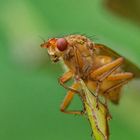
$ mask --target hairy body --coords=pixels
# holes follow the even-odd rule
[[[59,78],[59,83],[65,88],[69,90],[67,93],[61,106],[61,111],[71,114],[81,114],[81,112],[77,111],[68,111],[66,110],[71,101],[72,100],[75,93],[79,93],[78,90],[79,87],[78,80],[81,79],[84,81],[87,86],[91,91],[93,90],[96,95],[97,99],[99,95],[103,96],[105,100],[105,104],[107,100],[109,100],[116,104],[118,103],[120,99],[120,95],[122,87],[131,80],[134,76],[135,74],[136,78],[140,78],[140,70],[133,64],[129,61],[112,50],[104,45],[95,43],[86,37],[82,35],[71,35],[61,38],[52,38],[40,45],[42,46],[40,47],[47,48],[50,57],[53,62],[56,62],[60,60],[63,60],[65,65],[68,67],[69,71],[65,73],[64,74],[63,76]],[[75,81],[71,87],[68,87],[64,84],[72,78],[74,78]]]
[[[120,93],[123,86],[126,83],[133,77],[133,74],[129,72],[125,73],[122,67],[121,69],[121,64],[123,64],[124,59],[121,56],[119,62],[121,63],[118,67],[102,80],[99,77],[105,72],[97,74],[96,75],[95,71],[100,68],[109,64],[115,60],[115,57],[110,54],[103,52],[102,47],[101,45],[97,44],[96,45],[87,38],[85,36],[77,35],[70,35],[72,36],[67,36],[66,39],[67,40],[70,47],[68,48],[62,57],[63,60],[66,65],[71,71],[73,75],[73,77],[83,79],[86,84],[87,84],[88,88],[95,91],[98,90],[97,92],[102,95],[109,99],[115,103],[118,103],[120,97]],[[125,83],[120,84],[124,79]],[[119,78],[120,76],[125,77],[123,78]],[[115,89],[114,85],[115,86],[118,85]]]

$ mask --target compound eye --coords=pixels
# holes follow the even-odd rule
[[[56,43],[57,47],[59,51],[63,51],[67,49],[68,43],[66,39],[64,38],[59,38]]]

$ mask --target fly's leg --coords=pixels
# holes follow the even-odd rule
[[[65,83],[72,78],[73,74],[71,71],[68,71],[68,72],[63,75],[63,76],[59,78],[59,82],[64,88],[69,90],[66,95],[62,103],[60,108],[61,112],[63,112],[69,114],[77,114],[82,115],[83,113],[83,111],[68,111],[66,110],[71,102],[75,93],[79,93],[77,94],[81,93],[77,90],[79,86],[79,83],[74,83],[71,87],[67,87],[64,83]]]
[[[134,75],[132,73],[128,72],[123,72],[125,73],[119,73],[110,75],[107,79],[107,80],[114,81],[121,81],[119,82],[106,90],[105,92],[104,90],[104,94],[107,94],[120,87],[127,83],[128,81],[132,79]],[[111,119],[112,118],[109,112],[107,102],[107,100],[109,99],[105,98],[105,104],[107,108],[108,112],[108,119]]]
[[[73,74],[72,71],[69,70],[68,72],[64,73],[64,74],[61,78],[60,76],[60,81],[64,83],[71,79]]]
[[[112,117],[109,111],[108,106],[108,100],[109,99],[105,98],[105,104],[107,111],[107,119],[110,120],[112,119]]]
[[[120,73],[112,74],[107,78],[107,80],[114,81],[121,80],[132,79],[134,76],[134,74],[130,72],[124,72]]]
[[[102,66],[95,70],[91,71],[90,76],[90,78],[95,80],[96,82],[97,80],[97,85],[96,94],[97,98],[96,96],[97,100],[97,108],[98,106],[98,95],[100,87],[100,85],[102,82],[104,80],[110,75],[123,63],[124,59],[121,57],[109,63]]]
[[[69,90],[66,95],[61,105],[60,110],[65,113],[68,114],[76,114],[81,115],[85,112],[83,111],[71,111],[67,110],[67,109],[71,102],[73,98],[75,93],[73,91]],[[74,83],[72,86],[73,89],[77,90],[79,88],[80,84],[78,83]]]
[[[91,72],[90,76],[91,78],[96,80],[103,81],[105,79],[115,71],[124,61],[125,60],[121,57],[109,63],[102,66],[95,70]]]
[[[63,76],[58,79],[59,82],[61,86],[62,86],[66,89],[78,94],[80,92],[76,90],[71,87],[68,87],[68,86],[63,83],[65,83],[72,78],[73,74],[71,71],[67,71],[69,72],[66,72]]]
[[[96,108],[98,108],[99,110],[98,101],[98,95],[100,88],[100,86],[101,82],[97,82],[97,86],[95,92],[96,101],[97,105],[96,103]]]
[[[104,90],[104,94],[106,94],[118,88],[127,83],[129,82],[127,81],[129,81],[134,77],[133,73],[127,72],[123,72],[125,73],[119,73],[110,75],[107,79],[111,81],[121,81],[111,87],[105,91]]]

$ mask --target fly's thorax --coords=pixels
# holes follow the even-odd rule
[[[89,39],[86,37],[82,35],[70,35],[65,37],[68,42],[71,46],[75,46],[80,45],[87,47],[85,48],[93,49],[94,47],[94,42],[93,42]]]
[[[85,77],[87,76],[89,71],[90,71],[90,68],[92,68],[92,65],[94,61],[93,60],[94,56],[93,58],[93,49],[91,52],[91,46],[93,47],[94,45],[90,40],[83,36],[79,35],[70,35],[72,36],[67,36],[66,38],[68,42],[68,48],[65,52],[63,56],[64,61],[65,63],[69,68],[70,69],[76,74],[78,73],[80,76],[81,77]]]
[[[88,62],[93,60],[94,54],[94,46],[95,48],[94,42],[93,42],[89,39],[84,36],[80,35],[69,35],[71,36],[67,36],[66,38],[70,46],[73,46],[73,50],[75,55],[77,55],[78,58],[79,56],[79,61],[83,59],[83,61],[87,61],[88,61]],[[85,63],[87,62],[83,62]]]

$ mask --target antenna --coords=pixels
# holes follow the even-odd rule
[[[39,35],[38,37],[45,43],[46,42],[44,38],[43,37]]]

